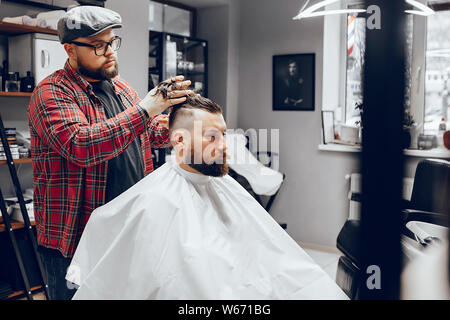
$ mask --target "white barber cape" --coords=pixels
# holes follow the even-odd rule
[[[115,199],[94,211],[84,231],[68,271],[66,279],[80,286],[73,299],[327,299],[348,299],[335,283],[234,179],[228,176],[218,178],[187,172],[173,161],[165,164]]]

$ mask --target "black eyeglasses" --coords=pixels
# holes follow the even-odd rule
[[[120,48],[121,44],[121,39],[118,35],[111,40],[112,41],[106,42],[105,42],[95,45],[85,43],[76,41],[71,41],[71,43],[75,44],[75,45],[94,48],[94,51],[97,56],[101,56],[105,54],[108,49],[109,45],[113,51],[117,51]]]

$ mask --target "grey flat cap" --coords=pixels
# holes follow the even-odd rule
[[[62,17],[58,20],[58,33],[60,41],[62,44],[70,42],[79,37],[88,37],[96,35],[110,28],[118,28],[122,27],[122,20],[119,14],[111,10],[102,7],[94,6],[78,6],[71,9]]]

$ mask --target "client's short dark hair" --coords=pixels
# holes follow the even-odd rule
[[[171,128],[178,114],[182,113],[183,109],[198,109],[206,111],[212,113],[222,113],[221,107],[213,101],[207,98],[201,96],[201,95],[196,94],[194,95],[190,95],[186,96],[186,101],[180,104],[174,105],[169,115],[169,128]]]

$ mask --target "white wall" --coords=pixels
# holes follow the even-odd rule
[[[346,16],[344,15],[329,15],[324,17],[323,51],[323,88],[325,88],[322,92],[322,102],[323,110],[335,110],[335,117],[339,117],[341,119],[343,97],[346,93],[341,90],[345,88],[341,83],[342,75],[345,70],[345,55],[340,54],[346,51],[346,48],[341,48],[343,43],[341,33],[345,34],[345,30],[341,30],[343,18],[345,22]],[[340,9],[339,2],[337,5],[326,7],[330,10],[335,9]]]
[[[238,128],[238,117],[239,103],[238,99],[239,93],[239,71],[240,61],[239,57],[240,49],[240,41],[241,24],[240,19],[241,15],[240,4],[240,0],[229,0],[229,17],[228,21],[229,25],[228,40],[228,78],[226,83],[227,97],[227,115],[226,120],[229,128]]]
[[[118,35],[122,37],[122,46],[118,52],[119,66],[119,70],[120,76],[134,88],[142,99],[148,91],[149,35],[148,27],[149,21],[149,0],[135,0],[131,1],[115,0],[109,0],[105,2],[105,7],[119,13],[122,18],[123,27],[115,31]]]
[[[221,105],[223,109],[228,128],[237,128],[238,120],[239,64],[240,8],[239,0],[229,0],[227,5],[205,8],[198,10],[197,34],[199,38],[208,40],[208,85],[209,97]]]
[[[286,174],[287,178],[271,210],[272,215],[279,221],[287,222],[287,231],[295,240],[331,246],[335,246],[337,236],[348,215],[348,202],[347,197],[348,183],[343,177],[348,173],[358,171],[358,155],[317,151],[317,147],[321,142],[321,125],[322,91],[326,97],[328,88],[323,88],[323,83],[329,83],[323,78],[324,34],[324,20],[320,17],[297,21],[291,20],[302,4],[296,0],[246,0],[240,2],[239,81],[238,118],[238,126],[244,128],[280,128],[280,170]],[[272,111],[272,55],[293,53],[316,53],[315,111]]]
[[[220,105],[223,109],[225,116],[227,113],[227,99],[225,87],[227,82],[228,52],[228,31],[229,5],[221,5],[223,6],[211,7],[198,10],[197,15],[197,37],[208,41],[208,97]]]

